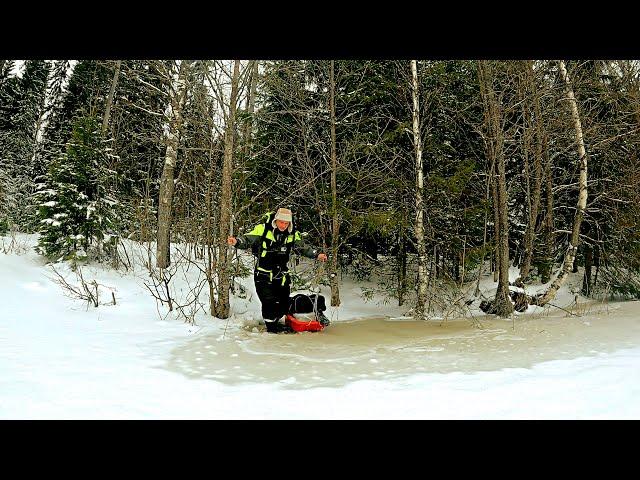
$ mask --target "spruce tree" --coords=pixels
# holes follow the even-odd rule
[[[9,227],[7,215],[9,201],[10,175],[8,171],[5,158],[6,144],[6,140],[12,114],[13,96],[14,87],[17,80],[9,76],[15,62],[12,60],[2,60],[2,68],[0,68],[0,235],[4,235]]]
[[[109,253],[110,237],[119,231],[118,202],[111,193],[105,190],[106,177],[110,174],[105,167],[109,160],[109,150],[101,139],[100,122],[95,116],[79,117],[73,124],[71,140],[66,144],[66,151],[51,164],[44,183],[38,193],[39,200],[40,236],[37,251],[51,259],[100,259]]]
[[[37,136],[42,118],[48,71],[48,64],[41,60],[27,60],[24,65],[24,72],[20,78],[5,78],[0,87],[0,95],[3,101],[2,120],[0,120],[0,170],[2,170],[0,185],[5,197],[5,222],[10,222],[21,230],[29,230],[29,206],[34,187],[33,168],[37,143]]]
[[[18,103],[18,110],[12,119],[13,127],[11,138],[11,151],[8,158],[12,172],[12,176],[16,183],[16,205],[9,213],[20,230],[32,232],[33,224],[30,217],[35,213],[32,209],[32,196],[35,190],[36,164],[38,160],[36,154],[38,147],[38,136],[42,123],[44,111],[45,96],[49,71],[49,65],[44,60],[27,60],[24,65],[24,72],[21,78],[20,87],[20,97]]]
[[[12,150],[10,146],[12,139],[13,126],[12,121],[14,116],[18,109],[19,92],[20,82],[18,78],[10,75],[15,63],[13,60],[5,60],[0,71],[0,234],[6,233],[10,225],[9,214],[10,208],[15,204],[13,191],[16,183],[12,180],[12,172],[10,166],[10,154]]]
[[[64,152],[65,146],[70,137],[75,119],[82,116],[99,116],[103,114],[105,100],[108,95],[112,73],[103,62],[94,60],[82,60],[75,64],[61,98],[53,97],[48,105],[50,113],[43,135],[43,142],[42,155],[46,164],[59,157]],[[59,86],[63,85],[65,80],[67,61],[60,61],[55,67],[51,85],[56,89],[51,91],[52,95],[60,95]]]
[[[55,62],[52,66],[45,109],[47,116],[44,128],[43,139],[39,153],[42,159],[41,164],[44,168],[41,174],[46,173],[47,167],[47,163],[61,153],[64,143],[62,139],[64,135],[64,130],[63,126],[65,122],[65,101],[66,92],[65,85],[67,82],[69,67],[69,60],[61,60]]]

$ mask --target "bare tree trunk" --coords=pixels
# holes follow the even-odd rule
[[[418,256],[417,299],[414,317],[419,320],[423,320],[425,315],[425,305],[427,298],[427,284],[428,280],[427,271],[427,260],[424,227],[424,199],[423,195],[424,185],[423,172],[422,149],[420,129],[419,102],[419,92],[418,85],[417,64],[416,60],[411,60],[412,82],[413,114],[413,134],[415,154],[416,161],[415,165],[416,173],[416,188],[415,192],[416,212],[415,235],[416,237]]]
[[[117,60],[113,77],[110,90],[106,104],[101,133],[104,138],[104,136],[109,123],[112,104],[119,77],[122,60]]]
[[[206,266],[205,273],[207,281],[209,293],[209,310],[211,316],[215,316],[216,312],[215,278],[213,268],[213,266],[217,259],[213,247],[214,239],[213,241],[212,225],[213,209],[211,187],[211,180],[207,179],[206,195],[205,199],[206,205],[205,234],[206,256]]]
[[[404,297],[406,289],[407,267],[406,235],[404,233],[405,226],[407,225],[407,213],[404,208],[402,211],[402,217],[401,228],[398,237],[398,260],[397,258],[398,266],[398,306],[402,306],[404,303]]]
[[[541,264],[542,267],[540,271],[541,281],[545,283],[549,282],[551,278],[551,273],[554,260],[555,237],[554,230],[554,226],[553,205],[554,207],[553,190],[552,163],[551,158],[546,147],[546,138],[544,142],[545,146],[544,152],[545,160],[545,170],[544,174],[546,195],[545,200],[545,207],[546,209],[544,221],[544,258]]]
[[[578,268],[577,253],[574,257],[574,260],[572,266],[572,273],[576,273],[580,270]]]
[[[489,171],[489,185],[491,189],[494,222],[493,249],[492,257],[493,281],[498,282],[501,269],[501,257],[499,253],[499,231],[500,220],[498,207],[499,201],[497,186],[496,160],[494,135],[491,116],[491,106],[488,101],[488,95],[485,91],[487,87],[484,85],[489,81],[486,77],[486,67],[484,63],[478,63],[478,69],[484,104],[484,119],[485,127],[488,131],[490,138],[486,143],[487,158],[490,160],[491,164]]]
[[[460,287],[461,289],[464,283],[465,271],[465,267],[466,245],[466,236],[467,235],[463,236],[463,250],[461,256],[461,261],[462,273],[459,272],[460,268],[459,264],[457,264],[456,275],[457,279],[460,279]]]
[[[205,177],[206,185],[205,196],[206,207],[205,230],[206,264],[206,276],[209,292],[209,310],[211,316],[215,316],[217,309],[216,286],[216,276],[217,254],[215,248],[216,239],[214,231],[216,223],[214,218],[215,214],[214,196],[215,194],[214,182],[215,174],[215,165],[218,161],[214,156],[214,149],[216,134],[212,129],[208,154],[209,163],[209,167]]]
[[[496,308],[496,313],[501,316],[507,316],[513,312],[513,306],[509,294],[509,255],[508,232],[508,212],[507,205],[508,201],[506,187],[506,178],[504,157],[502,147],[500,147],[497,164],[498,178],[497,176],[499,204],[498,203],[499,215],[498,255],[500,259],[500,267],[498,285],[495,302]]]
[[[103,118],[101,133],[102,138],[104,138],[108,127],[111,109],[115,92],[119,77],[122,60],[117,60],[116,62],[114,74],[106,104],[105,111]],[[112,237],[113,247],[113,264],[114,268],[118,268],[119,255],[118,254],[118,237]],[[115,187],[116,178],[107,179],[110,183],[109,187]]]
[[[476,286],[474,293],[475,297],[479,296],[480,292],[480,287],[479,287],[481,276],[485,261],[486,246],[487,242],[488,211],[489,189],[489,182],[491,182],[491,176],[487,175],[487,180],[485,198],[486,199],[485,210],[484,224],[483,237],[482,254],[479,266],[477,279]],[[489,262],[491,263],[491,256]]]
[[[593,248],[590,244],[585,244],[584,246],[585,266],[582,290],[582,294],[586,296],[590,296],[592,289],[592,277],[593,255]]]
[[[250,84],[249,93],[247,97],[247,113],[249,117],[245,125],[245,129],[243,137],[244,145],[244,154],[245,158],[249,157],[251,149],[252,137],[253,115],[255,107],[255,100],[257,87],[258,71],[259,63],[256,59],[250,62]]]
[[[248,63],[249,77],[249,87],[245,105],[247,117],[244,123],[244,127],[241,142],[242,146],[235,147],[242,151],[241,160],[245,166],[252,155],[253,141],[253,134],[255,103],[259,70],[259,60],[253,60]],[[236,258],[230,260],[234,266],[230,281],[231,292],[235,294],[235,278],[240,275],[241,262],[238,259],[238,250],[234,250],[232,256]],[[231,225],[231,230],[233,230],[233,224],[235,217],[232,216]],[[238,184],[242,185],[243,181],[239,180]]]
[[[525,64],[524,74],[525,78],[524,99],[525,104],[529,101],[526,96],[531,95],[534,109],[535,133],[535,149],[533,173],[533,189],[529,192],[529,217],[527,226],[524,237],[524,258],[520,268],[520,280],[524,282],[528,276],[530,272],[533,255],[535,233],[537,220],[541,199],[542,177],[542,159],[544,146],[543,135],[543,127],[539,97],[533,78],[533,62],[528,60]],[[525,126],[529,121],[528,114],[525,120]],[[526,175],[529,176],[529,172],[527,168]]]
[[[485,121],[489,136],[487,144],[487,150],[489,157],[496,167],[495,197],[498,203],[493,206],[497,209],[496,240],[496,255],[499,273],[498,278],[498,286],[495,298],[493,312],[500,316],[509,316],[513,311],[513,305],[510,298],[508,272],[509,266],[508,221],[506,182],[504,155],[504,137],[501,108],[493,87],[493,75],[490,64],[486,61],[479,61],[478,68],[481,88],[485,106]]]
[[[579,157],[578,159],[580,168],[579,181],[579,192],[570,243],[565,254],[563,266],[550,287],[537,301],[537,305],[544,305],[553,299],[562,285],[563,285],[572,267],[576,255],[579,242],[579,234],[582,221],[587,202],[587,156],[583,138],[582,127],[576,100],[570,80],[563,60],[558,61],[560,72],[566,86],[566,91],[570,106],[575,129],[576,144]]]
[[[499,273],[501,269],[501,257],[498,250],[499,248],[499,230],[500,220],[498,208],[499,202],[497,188],[496,160],[494,156],[491,160],[492,163],[490,172],[491,178],[492,201],[494,220],[494,242],[493,253],[494,251],[493,259],[494,263],[493,278],[494,283],[499,281]]]
[[[157,242],[156,265],[160,268],[167,268],[170,264],[170,237],[171,215],[174,187],[174,170],[176,165],[180,131],[182,124],[182,109],[186,97],[187,85],[187,77],[190,65],[189,61],[183,60],[180,64],[177,82],[172,91],[170,102],[172,112],[167,139],[167,147],[165,157],[165,161],[161,178],[159,193]]]
[[[227,238],[230,234],[232,203],[232,179],[236,114],[238,91],[240,60],[235,60],[234,65],[229,104],[229,114],[225,131],[224,148],[224,156],[222,174],[222,185],[220,203],[220,216],[218,246],[218,297],[216,317],[223,319],[228,318],[230,310],[229,298],[230,278],[230,267],[227,254],[228,253]]]
[[[337,206],[337,165],[336,142],[335,96],[335,67],[333,59],[330,63],[330,115],[331,137],[331,181],[332,203],[332,224],[331,247],[330,284],[331,286],[331,306],[339,306],[341,302],[337,274],[338,248],[340,223]]]
[[[597,285],[597,280],[599,271],[600,263],[600,246],[596,244],[593,248],[594,252],[593,253],[593,261],[594,265],[596,268],[595,276],[593,281],[592,288],[595,288]]]

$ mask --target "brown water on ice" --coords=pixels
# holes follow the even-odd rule
[[[173,350],[167,368],[193,378],[209,379],[229,384],[277,382],[288,388],[337,387],[357,380],[399,377],[417,373],[438,372],[442,373],[487,371],[508,368],[527,368],[542,361],[591,356],[640,345],[640,301],[607,305],[593,305],[582,311],[580,316],[570,316],[560,310],[539,314],[518,316],[512,321],[489,316],[443,321],[429,321],[395,320],[387,318],[373,318],[334,322],[322,332],[275,335],[241,329],[221,335],[200,336]]]

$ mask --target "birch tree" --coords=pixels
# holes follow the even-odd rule
[[[583,137],[581,119],[571,81],[568,75],[564,61],[560,60],[558,63],[559,73],[565,85],[565,89],[574,126],[575,134],[575,139],[578,156],[578,165],[580,170],[579,177],[579,191],[570,242],[566,250],[563,265],[548,290],[542,294],[538,296],[536,304],[542,306],[554,299],[559,289],[565,282],[572,268],[576,255],[579,242],[580,228],[587,203],[587,155]]]
[[[420,320],[424,319],[427,293],[427,261],[424,228],[424,215],[423,190],[424,184],[423,175],[422,148],[420,128],[419,93],[418,83],[417,64],[417,60],[411,60],[412,84],[413,112],[413,132],[415,159],[415,169],[416,177],[415,200],[416,209],[415,232],[418,255],[417,297],[414,317]]]
[[[170,119],[167,137],[167,146],[165,156],[165,160],[160,183],[158,215],[156,266],[160,268],[167,268],[170,264],[170,246],[171,212],[174,188],[174,172],[176,165],[180,132],[182,121],[182,110],[186,96],[187,86],[187,79],[191,62],[183,59],[180,63],[177,77],[170,91]]]

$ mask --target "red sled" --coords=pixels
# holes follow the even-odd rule
[[[310,331],[315,332],[320,331],[324,329],[324,325],[315,319],[309,320],[298,319],[293,314],[287,313],[285,320],[285,324],[291,328],[296,332]]]

